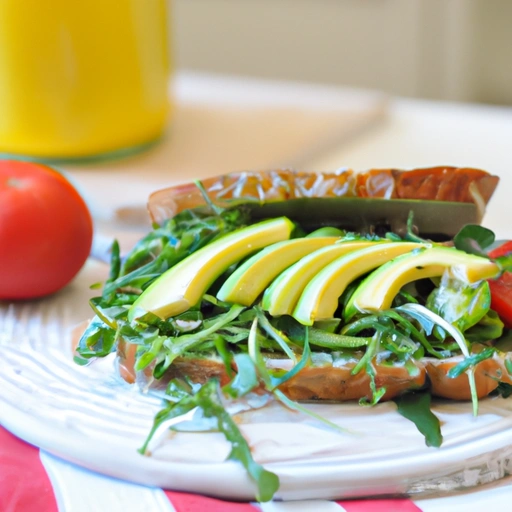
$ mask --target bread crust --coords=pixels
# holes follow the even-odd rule
[[[387,365],[373,362],[375,373],[375,384],[377,388],[385,387],[386,391],[381,401],[390,400],[404,393],[429,387],[433,396],[455,400],[471,400],[471,391],[467,374],[463,374],[455,378],[448,377],[448,371],[462,361],[462,355],[442,360],[427,358],[415,361],[416,373],[411,372],[402,365]],[[323,401],[344,402],[364,398],[371,400],[372,394],[370,377],[364,368],[353,376],[352,371],[357,362],[353,361],[341,365],[326,364],[310,365],[301,370],[298,374],[279,386],[280,390],[289,398],[295,401]],[[184,378],[202,384],[212,378],[217,378],[222,385],[229,382],[230,378],[222,361],[215,358],[204,358],[182,357],[176,359],[161,380],[153,383],[164,387],[173,378]],[[501,381],[512,385],[512,380],[505,366],[506,354],[495,354],[492,358],[479,362],[474,369],[477,394],[478,398],[483,398],[495,390]],[[133,383],[136,379],[136,373],[134,369],[136,345],[125,344],[121,339],[118,350],[118,364],[120,375],[128,382]],[[266,358],[267,368],[289,370],[291,361],[287,359]],[[144,379],[151,379],[153,368],[149,367],[144,370]]]
[[[204,179],[202,183],[211,201],[220,206],[227,206],[235,200],[269,202],[308,197],[356,197],[390,199],[416,199],[476,203],[481,216],[498,183],[499,178],[482,170],[470,168],[459,168],[452,166],[439,166],[406,171],[395,169],[373,169],[358,174],[348,168],[332,172],[315,173],[283,169],[264,171],[251,171],[231,173]],[[188,183],[156,191],[149,198],[148,209],[153,222],[160,224],[185,209],[205,205],[202,194],[194,183]]]

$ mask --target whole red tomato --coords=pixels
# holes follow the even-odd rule
[[[0,161],[0,300],[36,298],[53,293],[69,283],[81,268],[88,257],[92,242],[92,220],[87,206],[77,191],[63,175],[46,165],[17,161]]]

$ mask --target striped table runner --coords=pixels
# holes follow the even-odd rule
[[[498,509],[509,510],[512,499],[512,483],[487,489],[464,493],[458,496],[413,501],[409,499],[386,499],[364,500],[273,502],[261,504],[232,502],[193,494],[150,488],[117,480],[97,474],[56,458],[26,443],[0,427],[0,512],[138,512],[142,511],[155,512],[341,512],[450,512],[467,512]]]

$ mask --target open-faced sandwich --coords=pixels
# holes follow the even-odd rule
[[[286,171],[235,173],[157,192],[148,203],[155,228],[121,259],[118,246],[113,245],[110,277],[104,285],[102,295],[90,301],[95,315],[78,343],[76,361],[82,363],[117,351],[119,373],[125,380],[165,391],[166,406],[155,420],[154,432],[167,421],[199,406],[205,416],[217,418],[218,427],[234,445],[231,457],[242,462],[258,485],[260,500],[270,499],[278,486],[277,478],[252,461],[249,448],[224,407],[226,400],[236,400],[250,393],[267,394],[289,407],[308,413],[308,408],[298,402],[359,400],[363,406],[394,398],[402,415],[414,420],[422,410],[420,429],[429,445],[439,446],[442,440],[437,419],[429,412],[430,396],[473,401],[476,415],[478,399],[493,393],[509,394],[512,389],[512,355],[508,353],[512,323],[512,256],[506,253],[511,244],[489,251],[495,242],[492,232],[478,225],[499,178],[477,169],[441,167],[411,171],[373,170],[358,175],[349,170],[323,174]]]

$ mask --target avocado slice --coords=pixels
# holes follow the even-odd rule
[[[328,264],[340,256],[365,247],[372,246],[382,243],[366,240],[359,241],[341,241],[333,245],[319,249],[304,257],[280,274],[271,284],[264,293],[262,303],[263,309],[269,312],[272,316],[291,315],[304,289],[314,276]]]
[[[350,299],[345,309],[344,316],[345,320],[349,320],[359,311],[386,309],[390,307],[394,298],[404,285],[415,280],[437,276],[441,276],[447,269],[452,268],[456,276],[469,283],[496,277],[501,273],[497,264],[486,258],[469,254],[453,248],[437,246],[418,251],[414,251],[396,258],[383,265],[368,276],[358,287]]]
[[[306,235],[306,238],[321,237],[334,236],[339,238],[343,237],[346,233],[345,231],[335,227],[329,226],[324,226],[313,231]]]
[[[225,282],[217,294],[217,298],[223,301],[235,303],[247,306],[252,305],[273,279],[280,273],[306,255],[318,249],[335,243],[340,237],[316,237],[302,238],[279,242],[269,246],[255,254],[242,264]]]
[[[292,315],[296,320],[305,325],[312,325],[315,321],[332,317],[338,307],[338,299],[352,281],[399,255],[406,253],[425,245],[409,242],[390,242],[377,244],[351,252],[340,257],[330,263],[319,272],[315,276],[304,289]]]
[[[141,311],[150,312],[164,319],[181,313],[198,304],[204,294],[214,281],[233,264],[254,252],[273,243],[288,239],[295,225],[287,217],[280,217],[241,228],[218,239],[195,252],[165,272],[146,289],[133,304],[128,313],[129,320],[136,318]]]

